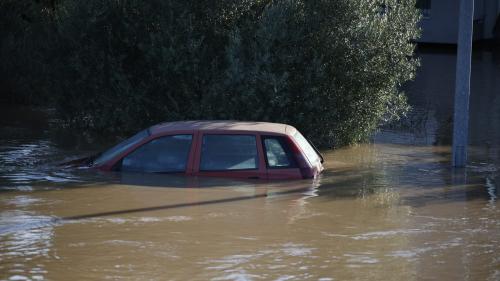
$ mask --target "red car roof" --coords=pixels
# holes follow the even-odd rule
[[[260,132],[292,135],[296,132],[295,128],[289,125],[279,123],[238,121],[222,120],[217,120],[213,121],[185,121],[167,122],[152,126],[150,129],[151,134],[155,135],[172,131],[193,130],[216,130],[239,131],[245,131]]]

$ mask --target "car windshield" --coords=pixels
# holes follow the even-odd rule
[[[148,129],[147,129],[140,132],[118,144],[103,153],[97,158],[94,160],[93,165],[95,166],[99,166],[103,164],[138,143],[145,138],[149,136],[149,134],[150,134]]]
[[[320,156],[305,137],[297,131],[294,135],[294,139],[296,140],[300,147],[306,155],[309,160],[311,163],[315,163],[320,160]]]

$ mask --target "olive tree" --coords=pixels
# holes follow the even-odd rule
[[[213,100],[208,105],[215,105],[216,100],[225,100],[226,107],[214,106],[212,110],[217,117],[277,121],[294,124],[322,146],[344,145],[364,140],[382,123],[398,118],[407,111],[406,97],[401,90],[402,85],[413,78],[418,62],[413,56],[413,41],[420,34],[416,24],[419,18],[414,1],[404,0],[385,1],[343,0],[332,1],[324,0],[283,0],[268,2],[262,9],[244,17],[231,29],[225,55],[227,63]]]
[[[199,118],[199,102],[204,91],[210,84],[217,71],[217,50],[222,48],[224,40],[223,33],[217,31],[218,24],[208,11],[208,7],[216,8],[208,3],[217,1],[171,1],[153,0],[149,1],[128,0],[124,1],[67,1],[61,14],[60,33],[61,38],[58,50],[64,50],[56,69],[60,76],[59,81],[58,110],[62,118],[71,124],[97,130],[115,133],[129,132],[158,121]]]
[[[53,26],[53,6],[46,1],[22,0],[1,0],[0,6],[0,101],[4,102],[28,104],[41,104],[49,98],[50,84],[48,64],[50,59],[46,51],[52,47],[49,42],[51,37],[50,30]]]
[[[414,42],[420,32],[416,26],[420,16],[413,0],[151,0],[147,1],[133,0],[60,0],[52,7],[50,36],[43,54],[29,60],[40,63],[48,79],[28,79],[26,85],[34,89],[47,89],[55,101],[59,115],[66,124],[112,134],[126,134],[157,122],[190,119],[228,119],[283,122],[296,126],[316,143],[327,147],[344,145],[365,140],[379,125],[404,115],[408,106],[401,86],[413,78],[418,62],[413,56]],[[3,45],[2,58],[8,56]]]

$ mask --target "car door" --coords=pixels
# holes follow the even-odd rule
[[[266,178],[266,174],[264,164],[262,150],[260,143],[260,136],[256,133],[225,131],[200,131],[194,170],[196,175],[205,176],[211,176],[240,178],[261,179]]]

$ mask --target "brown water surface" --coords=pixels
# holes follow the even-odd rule
[[[373,143],[325,152],[326,171],[316,180],[268,182],[137,174],[102,174],[84,170],[59,169],[54,163],[94,152],[100,145],[85,138],[69,141],[47,127],[49,112],[24,108],[2,109],[0,137],[0,280],[323,280],[500,280],[500,206],[497,200],[500,162],[497,136],[500,128],[490,128],[488,132],[472,129],[469,166],[465,169],[450,169],[450,147],[442,140],[447,114],[428,104],[415,110],[424,126],[401,127],[386,129],[375,136]],[[491,101],[483,112],[473,114],[471,122],[497,123],[499,104]]]

